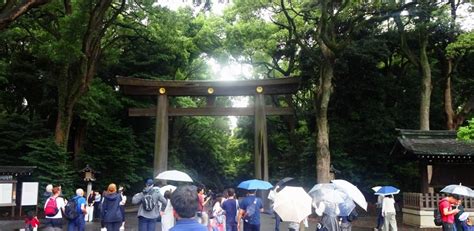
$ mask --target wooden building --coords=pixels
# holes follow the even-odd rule
[[[397,141],[391,152],[392,155],[397,155],[403,160],[414,161],[418,161],[420,172],[420,192],[403,192],[403,223],[420,228],[435,227],[433,220],[433,211],[438,207],[438,202],[444,195],[437,193],[444,187],[451,184],[462,184],[469,187],[474,187],[474,178],[471,174],[474,167],[474,142],[470,142],[457,140],[456,131],[438,130],[425,131],[415,130],[408,130],[400,129]],[[474,212],[474,198],[464,198],[463,204],[467,211]]]

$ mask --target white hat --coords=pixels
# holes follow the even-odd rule
[[[469,213],[468,212],[464,212],[459,216],[459,220],[461,221],[465,221],[469,216]]]

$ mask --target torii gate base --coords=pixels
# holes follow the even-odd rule
[[[154,172],[155,176],[162,172],[167,170],[168,160],[168,122],[170,116],[255,116],[255,142],[254,146],[255,168],[255,178],[265,180],[269,180],[266,115],[294,115],[293,109],[288,107],[278,108],[265,105],[265,95],[283,95],[294,94],[298,90],[300,79],[295,77],[289,78],[237,81],[165,81],[151,80],[123,77],[117,77],[118,82],[125,95],[134,95],[157,96],[157,107],[148,109],[129,109],[129,116],[156,116],[154,164]],[[253,108],[229,108],[215,107],[214,102],[216,96],[254,96],[255,102]],[[202,108],[170,108],[168,100],[168,96],[206,96],[207,102],[207,106]]]

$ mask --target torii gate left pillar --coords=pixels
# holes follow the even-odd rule
[[[168,136],[169,132],[168,119],[168,97],[164,92],[158,95],[157,98],[156,116],[155,135],[154,160],[154,176],[156,177],[159,173],[167,170],[168,156]]]

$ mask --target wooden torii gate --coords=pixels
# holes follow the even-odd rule
[[[255,145],[254,149],[255,157],[255,177],[258,179],[269,180],[266,115],[294,115],[293,108],[285,107],[279,108],[265,105],[265,95],[287,95],[297,93],[301,79],[297,77],[274,79],[232,81],[173,81],[149,80],[126,77],[117,77],[117,81],[124,94],[134,96],[157,96],[157,108],[129,108],[129,116],[133,117],[152,116],[156,117],[154,160],[154,175],[167,170],[168,160],[168,117],[173,116],[255,116]],[[216,96],[254,96],[255,100],[254,107],[237,108],[229,107],[216,107],[214,103]],[[207,103],[205,107],[191,108],[179,108],[169,107],[168,97],[176,97],[179,96],[206,96]]]

